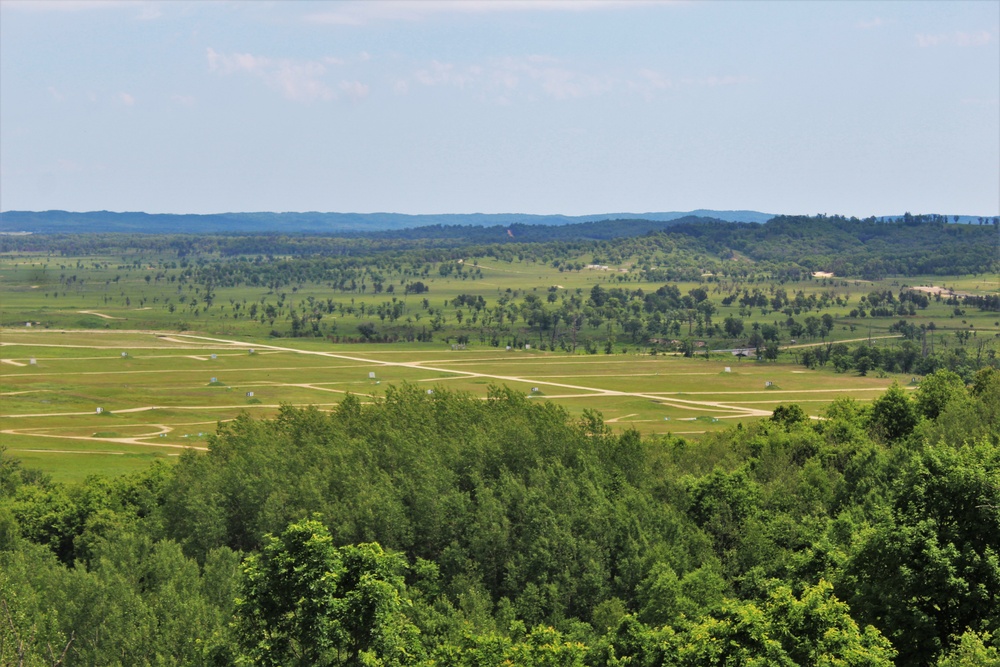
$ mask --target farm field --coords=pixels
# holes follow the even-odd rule
[[[895,379],[906,385],[908,376],[858,377],[825,370],[807,370],[796,364],[741,361],[725,353],[707,359],[665,355],[589,355],[473,347],[457,351],[439,343],[408,345],[335,345],[303,340],[253,341],[190,333],[118,331],[82,332],[29,329],[1,330],[0,429],[5,447],[29,465],[47,471],[57,479],[79,479],[93,473],[115,474],[141,467],[156,459],[172,459],[185,448],[203,449],[217,424],[243,413],[270,417],[284,404],[334,409],[348,391],[366,400],[384,396],[389,387],[405,382],[428,388],[428,392],[463,391],[485,397],[490,386],[502,384],[541,400],[554,401],[576,416],[589,409],[599,411],[614,429],[633,428],[642,433],[694,436],[769,414],[777,404],[794,402],[814,416],[839,396],[871,401]]]

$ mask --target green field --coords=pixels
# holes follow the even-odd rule
[[[485,397],[490,386],[502,384],[564,406],[572,415],[597,409],[614,428],[634,428],[644,433],[699,434],[765,415],[778,404],[796,402],[814,416],[840,395],[869,401],[898,377],[858,377],[825,370],[807,370],[791,362],[761,363],[717,353],[708,359],[665,355],[588,355],[472,347],[457,351],[441,344],[397,345],[335,345],[303,340],[249,341],[194,334],[114,331],[76,332],[30,329],[0,330],[2,367],[0,424],[4,445],[28,464],[61,479],[77,479],[92,473],[123,473],[157,458],[174,458],[183,447],[203,448],[218,423],[245,411],[258,416],[273,415],[281,404],[312,405],[331,410],[348,391],[366,399],[384,396],[387,387],[407,381],[432,391],[466,391]]]
[[[953,295],[995,295],[1000,287],[1000,275],[896,277],[875,282],[819,274],[792,282],[763,273],[741,277],[705,273],[700,280],[675,283],[680,295],[703,289],[710,310],[666,310],[662,321],[643,308],[641,294],[654,293],[667,283],[645,281],[638,255],[610,263],[595,251],[570,252],[571,269],[551,259],[543,248],[532,254],[425,261],[402,254],[377,265],[342,269],[357,281],[335,285],[330,272],[292,274],[251,286],[257,278],[216,283],[208,269],[266,271],[279,257],[248,270],[249,262],[216,256],[177,262],[177,254],[142,251],[75,257],[25,252],[0,254],[0,438],[10,452],[59,479],[79,479],[91,473],[119,473],[147,465],[152,459],[173,459],[186,447],[204,448],[216,425],[243,412],[269,417],[284,403],[333,409],[348,391],[367,400],[383,396],[387,388],[405,381],[433,391],[462,391],[485,397],[491,385],[502,385],[563,406],[573,415],[596,409],[613,428],[693,437],[767,415],[780,403],[798,403],[815,418],[838,396],[870,401],[894,381],[912,389],[913,372],[834,373],[831,363],[808,369],[800,362],[809,348],[842,341],[895,350],[903,340],[897,323],[920,328],[923,353],[957,351],[978,364],[997,349],[999,314],[956,305]],[[875,291],[899,293],[908,287],[925,291],[928,302],[910,315],[852,316]],[[727,350],[746,346],[750,331],[777,330],[781,350],[776,362],[737,358]],[[788,296],[781,309],[741,304],[737,296],[749,293]],[[730,338],[720,326],[728,317],[742,320],[744,334]],[[589,300],[596,285],[615,297],[598,309]],[[804,325],[828,316],[830,326],[808,334]],[[695,352],[690,357],[679,354],[680,338]],[[310,267],[309,260],[290,259],[287,266]],[[742,267],[747,260],[738,256],[723,266]],[[418,279],[427,291],[405,293]]]

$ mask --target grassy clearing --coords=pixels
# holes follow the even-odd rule
[[[35,366],[2,366],[0,428],[5,446],[25,462],[63,479],[79,479],[93,473],[124,473],[158,459],[171,460],[184,447],[203,447],[218,424],[245,411],[256,416],[273,416],[281,404],[314,405],[331,410],[348,391],[365,397],[383,396],[388,387],[407,381],[434,390],[462,390],[485,397],[490,385],[505,384],[536,399],[556,402],[575,415],[598,409],[612,428],[634,428],[643,433],[693,435],[723,429],[739,421],[757,419],[778,404],[796,402],[814,416],[839,395],[869,401],[895,379],[905,384],[908,378],[843,376],[826,370],[808,371],[793,363],[738,362],[722,354],[708,360],[667,355],[572,355],[554,352],[501,351],[475,347],[458,352],[440,344],[411,350],[381,346],[337,345],[306,340],[257,341],[257,354],[232,350],[233,344],[206,341],[190,336],[103,332],[99,342],[112,353],[94,354],[94,338],[41,330],[3,330],[0,354],[7,359],[35,356]],[[132,351],[124,360],[112,351],[127,347]],[[764,388],[768,380],[778,389]]]

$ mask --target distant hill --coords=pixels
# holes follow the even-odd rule
[[[533,242],[592,240],[606,240],[639,236],[680,226],[704,223],[727,224],[731,221],[715,218],[686,215],[682,217],[662,221],[646,219],[603,219],[591,222],[574,222],[557,225],[515,223],[503,225],[480,226],[472,225],[434,225],[376,232],[343,232],[341,236],[405,240],[459,241],[464,243]]]
[[[154,214],[139,212],[125,212],[9,211],[0,213],[0,232],[63,233],[147,233],[154,234],[177,233],[195,234],[210,233],[287,233],[328,234],[382,232],[430,227],[511,227],[516,225],[545,226],[559,226],[610,221],[639,220],[664,223],[692,216],[734,222],[764,223],[774,215],[753,211],[716,211],[700,209],[692,212],[609,213],[578,216],[519,214],[463,214],[411,215],[392,213],[324,213],[318,212],[187,214]]]

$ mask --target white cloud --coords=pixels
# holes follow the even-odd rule
[[[710,87],[736,85],[750,83],[754,80],[747,76],[739,76],[728,75],[724,76],[710,76],[696,81],[696,84]]]
[[[126,92],[120,92],[117,97],[120,102],[126,106],[130,107],[134,106],[135,102],[135,98],[130,94]]]
[[[959,32],[955,33],[956,44],[963,47],[968,46],[983,46],[989,44],[992,39],[992,35],[987,31],[983,30],[975,33],[969,33]]]
[[[342,81],[340,84],[340,89],[350,98],[355,101],[359,101],[367,97],[370,91],[369,86],[357,81]]]
[[[39,12],[46,11],[60,11],[75,12],[99,9],[119,9],[133,7],[140,3],[127,0],[5,0],[3,4],[5,9],[10,9]]]
[[[450,63],[443,63],[435,60],[431,62],[429,66],[416,71],[414,75],[415,81],[426,86],[449,85],[463,88],[474,81],[481,72],[481,68],[471,66],[460,68]]]
[[[658,71],[647,69],[641,69],[636,78],[629,80],[627,85],[630,90],[639,94],[646,99],[651,99],[654,95],[658,93],[674,87],[673,82]]]
[[[916,39],[918,44],[921,48],[932,47],[946,42],[949,36],[945,35],[933,35],[917,34]]]
[[[366,1],[345,2],[337,3],[337,10],[312,13],[305,16],[305,20],[311,23],[334,25],[361,25],[384,20],[418,21],[435,15],[450,14],[490,14],[524,12],[580,12],[604,10],[622,10],[627,8],[687,4],[684,0],[383,0],[378,2]]]
[[[196,102],[196,98],[193,96],[176,94],[171,96],[171,101],[175,104],[186,107],[191,107],[195,106]]]
[[[209,47],[206,52],[209,69],[221,75],[244,73],[254,76],[265,82],[268,86],[281,92],[287,99],[298,101],[328,100],[335,97],[334,91],[321,79],[327,71],[323,63],[316,61],[298,61],[290,59],[275,59],[257,56],[247,53],[222,54]]]
[[[615,85],[615,81],[608,76],[583,73],[570,68],[550,57],[534,55],[525,57],[508,57],[492,60],[484,65],[458,66],[433,60],[429,67],[418,70],[413,77],[414,82],[427,86],[447,85],[465,89],[476,89],[488,97],[501,101],[509,101],[508,94],[518,88],[529,94],[537,92],[556,99],[568,99],[594,96],[609,92]]]
[[[984,46],[988,44],[992,41],[992,34],[984,29],[980,31],[971,33],[958,31],[952,33],[934,34],[925,34],[921,33],[916,35],[916,40],[919,47],[924,48],[943,46],[973,47]]]
[[[135,17],[141,20],[150,20],[158,18],[162,15],[159,2],[151,2],[144,0],[3,0],[3,9],[9,9],[34,12],[81,12],[97,10],[139,10]]]
[[[597,96],[609,92],[615,87],[616,83],[614,79],[601,75],[596,76],[582,73],[561,67],[545,66],[547,67],[530,67],[525,70],[526,74],[541,84],[543,90],[552,97],[560,100],[565,99]]]
[[[47,89],[50,95],[54,101],[62,103],[66,98],[64,94],[53,86],[49,86]]]
[[[523,57],[509,57],[494,59],[480,65],[460,65],[436,61],[416,71],[410,79],[397,81],[394,88],[398,94],[407,92],[411,84],[427,86],[448,86],[479,92],[482,98],[509,104],[514,94],[525,96],[543,96],[558,100],[582,99],[615,93],[640,95],[647,99],[682,86],[717,87],[752,83],[753,79],[745,75],[725,75],[682,79],[676,82],[659,71],[646,68],[630,73],[582,70],[569,63],[546,56],[534,55]]]
[[[889,22],[879,17],[875,17],[874,19],[868,20],[862,20],[857,23],[856,27],[863,30],[867,30],[879,28],[889,24]]]
[[[145,3],[140,6],[140,10],[137,16],[138,20],[148,21],[157,19],[161,17],[162,13],[158,5]]]

